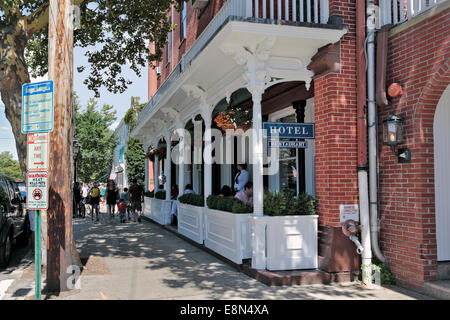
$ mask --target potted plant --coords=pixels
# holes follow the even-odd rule
[[[216,125],[224,131],[232,129],[232,130],[243,129],[241,130],[246,131],[251,127],[252,123],[252,116],[249,110],[245,110],[238,108],[233,109],[220,112],[214,119]]]
[[[266,266],[268,270],[314,269],[318,267],[318,216],[316,213],[316,200],[311,196],[305,193],[296,196],[293,191],[273,192],[269,191],[264,198],[264,210],[265,216],[258,222],[266,224],[266,248],[267,253]]]
[[[204,208],[205,222],[205,246],[218,253],[230,260],[241,265],[243,259],[251,258],[251,243],[250,239],[251,235],[250,230],[251,230],[250,217],[252,216],[253,208],[245,203],[237,199],[212,195],[207,198],[207,208]]]
[[[204,240],[204,211],[203,213],[204,205],[204,196],[196,194],[184,194],[178,198],[178,232],[183,235],[200,244],[203,244]]]

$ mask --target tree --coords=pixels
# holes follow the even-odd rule
[[[126,161],[126,169],[129,185],[133,180],[135,178],[141,180],[145,180],[145,154],[142,143],[137,139],[130,136],[127,141],[127,148],[125,153]],[[124,122],[128,127],[130,133],[135,127],[137,123],[139,113],[140,113],[146,104],[139,104],[139,97],[131,97],[131,106],[127,111],[124,117]]]
[[[105,105],[100,108],[95,99],[90,99],[86,107],[83,111],[75,96],[74,110],[75,108],[76,134],[80,147],[80,151],[77,162],[79,179],[84,182],[91,182],[97,180],[108,173],[113,160],[113,151],[118,142],[116,137],[112,134],[115,133],[109,128],[116,119],[116,111],[112,111],[113,107],[109,105]]]
[[[138,180],[144,181],[145,177],[145,155],[142,143],[137,139],[133,137],[129,137],[127,141],[127,148],[125,152],[126,162],[126,169],[129,185],[135,177]]]
[[[79,6],[81,15],[81,26],[74,31],[74,45],[84,47],[100,45],[100,49],[87,52],[90,74],[84,83],[99,96],[99,88],[104,85],[111,93],[124,92],[131,82],[120,75],[123,65],[129,63],[133,71],[140,76],[139,66],[145,66],[147,61],[159,61],[164,47],[167,41],[167,34],[173,27],[166,14],[173,3],[179,11],[181,0],[73,0],[73,4]],[[22,84],[30,82],[30,70],[32,76],[42,76],[47,73],[48,63],[48,34],[49,0],[0,0],[0,92],[5,108],[6,117],[11,124],[16,142],[16,147],[22,171],[26,172],[26,135],[21,133],[21,96]],[[155,48],[151,53],[148,47],[148,43],[154,43]],[[88,66],[80,66],[77,71],[82,72]]]
[[[0,153],[0,172],[7,176],[8,176],[14,179],[23,179],[23,175],[18,161],[13,159],[13,155],[10,152],[7,151]]]

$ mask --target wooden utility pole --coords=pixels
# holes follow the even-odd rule
[[[72,210],[73,154],[72,148],[73,140],[73,35],[72,0],[49,0],[49,44],[48,61],[49,79],[54,81],[54,128],[50,136],[49,186],[49,206],[47,219],[48,227],[47,276],[46,292],[58,292],[68,290],[67,283],[68,274],[67,269],[72,263]]]

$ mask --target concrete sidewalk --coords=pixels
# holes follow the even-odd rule
[[[385,287],[377,289],[364,289],[358,283],[281,287],[269,287],[239,272],[220,260],[198,248],[191,245],[156,224],[149,222],[120,224],[117,217],[112,222],[104,213],[101,223],[95,225],[89,218],[74,220],[74,232],[81,259],[88,262],[81,275],[81,289],[59,295],[51,299],[215,299],[362,299],[432,299],[423,295],[397,287]]]

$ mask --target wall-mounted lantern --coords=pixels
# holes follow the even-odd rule
[[[403,118],[391,113],[383,122],[383,144],[390,146],[393,152],[398,158],[399,163],[409,163],[411,160],[411,153],[409,148],[398,149],[397,153],[394,148],[399,145],[404,144],[404,128],[403,126],[404,118]]]

